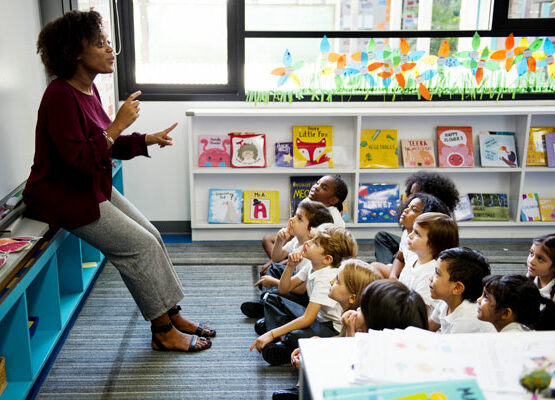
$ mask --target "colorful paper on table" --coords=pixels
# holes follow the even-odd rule
[[[229,167],[231,158],[230,152],[231,146],[230,138],[226,135],[199,135],[198,140],[198,163],[199,167]]]
[[[82,264],[82,268],[86,269],[87,268],[96,268],[98,264],[96,263],[98,262],[85,262],[83,263]]]
[[[243,217],[244,223],[273,224],[279,223],[279,192],[276,190],[245,190],[243,193]]]
[[[293,164],[294,168],[333,168],[333,126],[293,126]]]
[[[472,127],[468,126],[437,126],[437,140],[439,167],[474,167],[473,139],[472,134]]]
[[[541,218],[537,193],[526,193],[522,195],[521,208],[521,221],[540,221]]]
[[[403,166],[406,168],[418,168],[435,167],[436,165],[434,145],[432,139],[402,139],[401,142],[403,161]]]
[[[8,253],[0,252],[0,267],[2,267],[7,261],[8,257]]]
[[[399,158],[397,138],[397,129],[374,129],[372,130],[361,130],[360,153],[360,168],[399,168]]]
[[[8,239],[0,239],[0,251],[3,252],[7,253],[18,252],[26,249],[30,247],[31,247],[32,243],[29,241],[19,241]]]
[[[540,210],[541,218],[542,221],[555,221],[555,198],[540,198],[538,201]]]
[[[209,194],[208,219],[208,223],[217,223],[234,224],[241,223],[242,219],[243,197],[243,192],[239,189],[210,189]]]

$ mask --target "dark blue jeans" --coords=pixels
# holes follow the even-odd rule
[[[305,307],[308,305],[309,299],[305,291],[305,293],[301,295],[292,293],[289,293],[282,295],[278,293],[278,287],[272,287],[267,289],[265,288],[261,288],[261,300],[268,293],[281,296],[292,301],[297,303]],[[266,274],[267,276],[271,276],[279,280],[285,269],[285,265],[278,263],[272,263]]]
[[[396,255],[399,250],[400,237],[395,235],[390,234],[386,232],[381,231],[376,234],[374,239],[375,255],[377,261],[384,264],[388,264],[392,263]]]

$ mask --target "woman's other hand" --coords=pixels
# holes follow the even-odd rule
[[[162,131],[152,134],[146,135],[146,144],[147,146],[155,144],[158,144],[160,148],[173,145],[173,138],[168,135],[177,125],[175,122],[174,124]]]
[[[140,101],[135,99],[141,95],[141,91],[136,91],[127,98],[120,108],[113,123],[107,129],[107,131],[110,135],[114,139],[124,130],[132,124],[139,116],[140,106]],[[113,132],[117,136],[114,138],[110,129],[112,127],[118,130],[117,132]]]

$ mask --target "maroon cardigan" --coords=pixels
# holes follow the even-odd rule
[[[87,95],[75,89],[64,80],[56,79],[50,83],[43,96],[38,112],[36,130],[34,162],[23,194],[23,198],[32,216],[45,221],[53,227],[60,227],[71,229],[91,223],[100,217],[99,202],[111,199],[112,181],[112,172],[111,157],[126,160],[139,155],[148,155],[144,134],[119,135],[112,148],[108,148],[103,132],[112,122],[103,109],[97,88],[93,83],[93,95]]]

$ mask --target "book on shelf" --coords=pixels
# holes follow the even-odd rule
[[[432,139],[402,139],[401,143],[403,162],[403,167],[414,168],[419,167],[423,168],[428,167],[435,167],[436,165],[434,145]]]
[[[231,144],[229,136],[225,135],[199,135],[198,140],[198,163],[199,167],[229,167],[231,158],[230,154]]]
[[[459,198],[459,202],[456,207],[454,211],[455,218],[457,222],[459,222],[472,219],[474,216],[469,196],[467,195],[460,195]]]
[[[538,202],[539,204],[540,212],[541,216],[541,220],[545,222],[550,221],[555,221],[555,198],[539,198]]]
[[[473,221],[508,221],[509,217],[508,202],[507,195],[502,193],[469,193],[468,195],[470,199],[472,210],[474,214]]]
[[[298,205],[303,199],[308,198],[311,187],[321,178],[318,176],[290,176],[290,215],[294,217]]]
[[[234,132],[227,134],[230,136],[231,144],[231,166],[235,168],[262,168],[266,167],[266,135],[261,133],[245,133]]]
[[[243,219],[244,223],[261,224],[275,224],[279,223],[279,192],[276,190],[243,190]]]
[[[333,126],[293,126],[293,164],[294,168],[333,168],[333,156],[332,152],[333,146]]]
[[[208,222],[218,224],[237,224],[242,222],[242,208],[243,207],[242,190],[238,189],[210,189],[209,193]]]
[[[545,138],[547,157],[547,166],[550,167],[555,167],[555,132],[551,132],[553,133],[546,133]]]
[[[373,129],[371,130],[362,130],[360,144],[360,168],[399,168],[399,158],[397,136],[397,129]]]
[[[293,147],[292,142],[276,142],[275,145],[275,165],[278,167],[293,167]]]
[[[540,221],[541,218],[537,193],[526,193],[522,195],[521,208],[520,217],[521,215],[521,221]]]
[[[514,135],[492,134],[489,132],[482,132],[479,136],[480,153],[481,167],[518,167],[518,162]]]
[[[395,184],[379,183],[363,183],[359,185],[358,194],[358,222],[374,223],[381,222],[397,222],[397,211],[399,207],[399,185]]]
[[[555,127],[531,127],[530,129],[528,141],[528,148],[526,161],[526,165],[531,166],[547,166],[547,150],[545,141],[545,137],[546,133],[551,133],[555,132]]]
[[[472,127],[468,126],[437,126],[437,144],[439,167],[474,167],[474,157],[473,146]]]

